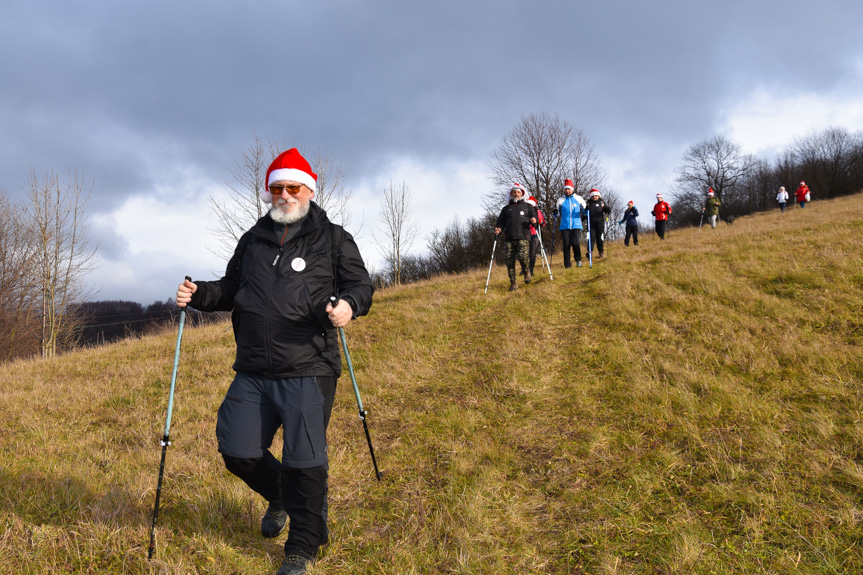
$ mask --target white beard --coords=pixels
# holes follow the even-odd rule
[[[310,203],[305,204],[304,206],[298,202],[299,206],[298,208],[290,212],[285,212],[279,207],[290,202],[280,198],[274,203],[270,209],[270,215],[273,220],[279,223],[286,224],[291,224],[296,222],[303,218],[307,215],[310,208]]]

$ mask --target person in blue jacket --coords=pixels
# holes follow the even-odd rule
[[[636,247],[638,244],[638,219],[639,214],[637,209],[634,205],[634,201],[629,201],[620,221],[619,224],[625,224],[625,234],[624,245],[629,247],[630,238],[632,238]]]
[[[559,218],[563,249],[564,268],[571,268],[570,247],[574,254],[577,267],[581,267],[581,246],[582,218],[586,217],[585,202],[581,197],[575,194],[572,180],[566,178],[564,189],[564,197],[559,198],[553,213]]]

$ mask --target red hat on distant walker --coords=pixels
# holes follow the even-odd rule
[[[316,181],[318,176],[313,172],[309,163],[299,152],[295,147],[279,155],[268,168],[266,178],[267,189],[261,193],[262,200],[267,203],[272,202],[272,196],[268,189],[271,184],[278,181],[292,181],[305,185],[311,190],[313,196],[316,189]]]
[[[564,189],[567,189],[574,190],[573,180],[569,179],[565,179],[564,185]]]
[[[714,191],[712,187],[710,187],[708,192],[708,196],[714,196]]]
[[[534,206],[538,205],[537,204],[537,201],[535,197],[534,196],[530,196],[526,201],[530,204]]]

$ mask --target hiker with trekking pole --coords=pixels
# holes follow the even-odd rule
[[[542,229],[545,225],[545,218],[543,213],[537,206],[537,201],[534,196],[530,196],[526,201],[536,208],[538,224],[531,224],[529,228],[531,233],[529,248],[529,271],[533,277],[535,263],[538,253],[541,257],[541,269],[547,264],[550,278],[553,280],[550,265],[546,257],[542,240]]]
[[[606,215],[611,212],[611,208],[606,205],[598,189],[594,188],[590,192],[588,201],[586,203],[586,211],[588,215],[589,233],[589,254],[592,262],[592,247],[596,246],[598,253],[598,258],[604,258],[604,243],[605,221]]]
[[[507,270],[511,283],[509,291],[514,291],[518,289],[515,266],[516,260],[520,263],[522,273],[526,285],[532,281],[532,276],[528,262],[530,234],[530,224],[538,224],[536,208],[524,200],[525,188],[518,183],[514,183],[510,190],[510,201],[502,210],[495,224],[495,233],[497,237],[503,230],[505,240],[504,245]]]
[[[585,201],[575,193],[572,179],[566,179],[564,183],[564,196],[558,199],[553,213],[558,219],[562,242],[564,266],[565,270],[571,268],[570,247],[577,267],[581,267],[581,245],[582,219],[585,215]]]
[[[231,311],[237,350],[233,368],[236,374],[219,409],[216,427],[217,446],[228,469],[269,502],[261,523],[261,535],[270,538],[280,535],[290,520],[284,559],[277,575],[301,575],[315,559],[322,545],[328,543],[327,512],[328,455],[326,434],[341,366],[339,335],[347,352],[343,328],[352,320],[369,312],[374,287],[352,235],[328,220],[326,212],[311,201],[315,196],[317,176],[295,147],[279,155],[268,168],[262,199],[272,207],[242,236],[222,278],[214,281],[185,282],[178,287],[176,302],[181,307],[189,306],[202,311]],[[281,462],[268,450],[280,425],[284,430]],[[362,418],[364,412],[355,386]]]
[[[708,197],[706,203],[705,208],[709,223],[712,229],[715,229],[718,220],[719,212],[719,208],[721,205],[721,201],[715,195],[713,188],[711,187],[708,191]]]
[[[638,244],[638,219],[639,213],[633,201],[629,201],[620,221],[617,223],[625,225],[625,232],[624,245],[628,247],[631,237],[636,247]]]
[[[661,240],[665,239],[666,226],[669,217],[672,212],[671,206],[663,200],[663,196],[661,193],[656,195],[657,202],[651,212],[655,219],[655,231]]]

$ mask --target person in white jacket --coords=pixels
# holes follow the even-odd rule
[[[782,214],[784,213],[789,196],[788,192],[786,191],[785,187],[780,187],[776,199],[779,204],[780,209]]]

